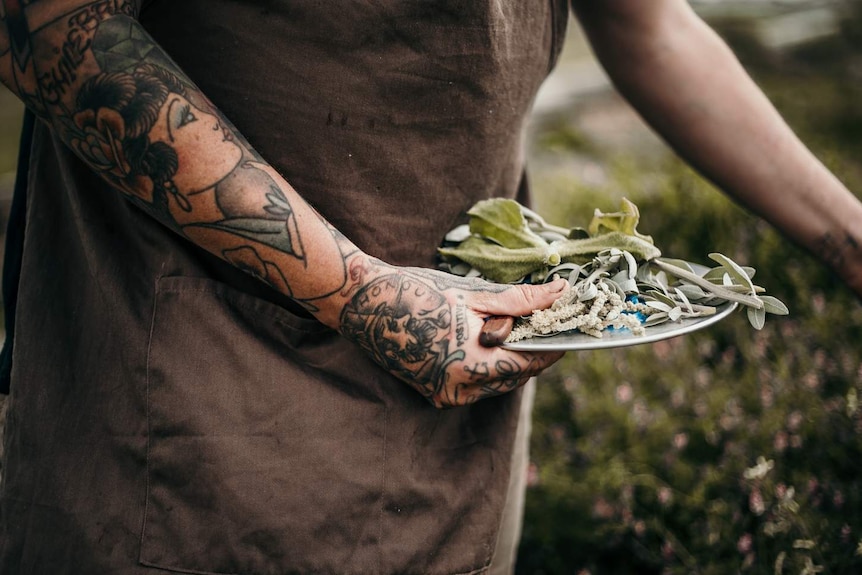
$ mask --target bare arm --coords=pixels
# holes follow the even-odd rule
[[[619,90],[657,131],[685,158],[723,189],[829,265],[862,297],[862,204],[799,141],[721,39],[698,17],[684,0],[573,0],[574,7],[597,53]]]
[[[325,221],[272,167],[267,164],[137,23],[138,2],[67,0],[1,0],[0,9],[0,80],[23,100],[75,153],[120,193],[185,238],[264,281],[305,306],[322,321],[362,346],[377,362],[439,406],[459,405],[511,390],[557,359],[559,355],[524,354],[480,347],[477,339],[484,317],[497,314],[523,314],[550,305],[563,285],[523,288],[462,279],[430,270],[392,267],[364,253]],[[134,53],[125,53],[115,39],[133,34],[138,44]]]

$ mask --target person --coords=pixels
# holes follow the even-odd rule
[[[27,216],[11,351],[11,390],[0,515],[0,571],[12,573],[474,573],[511,571],[517,534],[523,444],[530,380],[561,356],[481,346],[478,337],[486,317],[519,315],[550,305],[564,285],[504,286],[434,271],[435,247],[474,202],[495,195],[529,201],[520,136],[535,94],[559,53],[570,8],[567,1],[392,2],[372,3],[80,0],[1,1],[0,78],[35,114],[26,185]],[[683,0],[572,0],[571,5],[618,88],[676,149],[729,193],[819,256],[862,296],[862,204],[815,159],[785,125],[723,44]]]

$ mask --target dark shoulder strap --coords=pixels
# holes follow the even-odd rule
[[[28,170],[35,117],[31,112],[25,111],[20,143],[16,177],[7,225],[2,280],[2,288],[3,306],[5,314],[4,320],[6,336],[0,355],[0,393],[8,394],[10,389],[12,360],[12,353],[16,307],[23,249],[26,212],[26,193],[28,177]]]

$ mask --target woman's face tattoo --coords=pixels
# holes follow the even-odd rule
[[[171,93],[160,110],[159,118],[151,134],[151,139],[165,143],[177,151],[178,159],[178,168],[172,179],[180,193],[191,195],[211,188],[228,175],[239,165],[243,155],[241,148],[235,143],[229,131],[222,126],[217,117],[195,106],[182,95]],[[212,162],[200,161],[205,158],[212,158]]]

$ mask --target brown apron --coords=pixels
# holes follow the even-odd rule
[[[519,401],[517,393],[442,412],[373,364],[360,349],[298,311],[282,296],[172,234],[101,183],[41,125],[34,135],[6,444],[0,528],[0,573],[140,574],[159,569],[188,573],[251,574],[316,573],[479,573],[489,564],[500,522]],[[537,0],[329,2],[296,1],[158,0],[146,4],[141,20],[155,38],[273,166],[334,225],[366,251],[393,264],[434,266],[435,246],[474,201],[491,196],[514,196],[523,185],[521,134],[533,97],[558,52],[567,15],[564,1]]]

